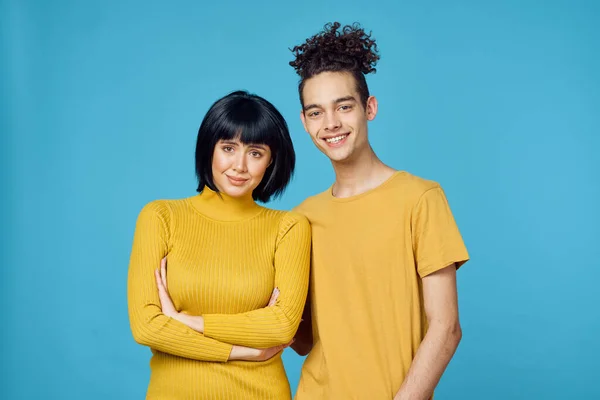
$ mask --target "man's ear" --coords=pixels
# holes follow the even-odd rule
[[[367,101],[366,106],[366,110],[367,120],[370,121],[374,120],[376,116],[378,109],[378,104],[377,100],[374,96],[370,96]]]

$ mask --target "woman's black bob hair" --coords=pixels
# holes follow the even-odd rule
[[[214,149],[219,140],[231,140],[238,139],[245,144],[261,144],[268,145],[271,151],[272,160],[261,182],[254,190],[252,194],[253,199],[266,203],[270,198],[280,196],[288,184],[293,174],[295,165],[295,153],[287,124],[280,112],[269,102],[262,97],[243,91],[235,91],[217,101],[210,107],[201,124],[198,132],[195,155],[195,166],[198,183],[197,191],[201,192],[207,185],[212,191],[218,192],[213,180],[212,169],[212,162]]]

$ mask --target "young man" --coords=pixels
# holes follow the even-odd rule
[[[300,76],[299,92],[302,109],[300,116],[303,124],[317,148],[330,159],[336,175],[335,183],[326,191],[303,202],[297,209],[311,221],[313,238],[310,292],[303,322],[292,347],[301,355],[309,354],[303,366],[296,400],[379,399],[429,399],[461,339],[457,302],[456,271],[469,258],[442,189],[438,184],[389,167],[378,159],[368,141],[368,122],[375,118],[378,108],[376,97],[370,96],[364,75],[374,71],[378,58],[376,42],[357,24],[341,28],[339,23],[325,25],[325,30],[293,49],[296,59],[290,63]]]

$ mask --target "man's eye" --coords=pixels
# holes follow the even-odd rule
[[[309,113],[309,117],[315,117],[319,115],[321,113],[317,111],[312,111],[314,112]]]
[[[349,105],[344,105],[340,107],[340,110],[345,111],[349,110],[353,107]]]

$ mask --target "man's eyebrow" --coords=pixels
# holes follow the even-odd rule
[[[321,108],[321,106],[317,104],[312,104],[304,106],[303,111],[305,111],[305,112],[311,109],[316,108]]]
[[[332,103],[337,104],[347,101],[352,101],[356,102],[356,98],[354,96],[348,95],[350,96],[345,96],[337,99]],[[303,111],[307,111],[314,108],[322,108],[322,106],[318,104],[311,104],[304,106]]]
[[[356,102],[356,99],[352,96],[344,96],[346,97],[342,97],[335,100],[334,103],[337,104],[347,101],[352,101]]]

